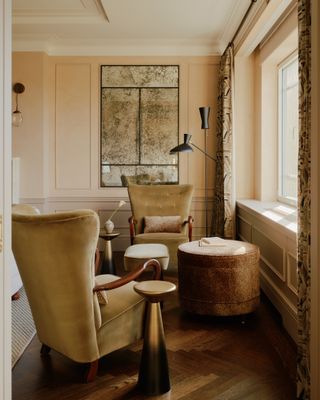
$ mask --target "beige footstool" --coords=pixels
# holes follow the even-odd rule
[[[162,244],[137,244],[129,246],[125,252],[124,257],[124,267],[125,271],[131,271],[133,270],[146,261],[153,258],[158,260],[161,266],[162,271],[168,269],[169,259],[169,252],[167,246]]]
[[[199,314],[226,316],[250,313],[258,307],[260,294],[259,275],[259,248],[255,245],[241,241],[225,240],[224,246],[210,247],[200,247],[198,241],[189,242],[178,246],[178,253],[179,298],[181,307],[187,311]]]

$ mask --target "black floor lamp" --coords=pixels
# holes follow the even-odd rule
[[[209,119],[210,107],[201,107],[199,108],[201,119],[201,129],[203,129],[205,134],[205,149],[203,150],[193,143],[192,144],[191,139],[192,135],[188,133],[184,134],[184,142],[170,150],[170,155],[178,152],[193,152],[192,146],[199,150],[201,152],[207,157],[214,161],[217,160],[207,153],[207,131],[209,128]],[[206,236],[210,235],[209,234],[208,229],[208,209],[207,178],[207,158],[205,158],[205,210],[206,232]]]

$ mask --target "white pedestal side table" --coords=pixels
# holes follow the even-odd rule
[[[134,287],[135,291],[147,299],[147,312],[145,324],[145,329],[144,340],[139,373],[138,385],[144,394],[149,395],[159,395],[170,391],[170,382],[166,348],[160,303],[168,293],[175,291],[177,286],[172,283],[165,281],[153,280],[137,283]]]

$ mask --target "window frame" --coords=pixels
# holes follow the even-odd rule
[[[278,147],[277,166],[278,174],[277,185],[277,199],[279,202],[287,204],[293,206],[297,207],[297,198],[293,198],[288,196],[283,196],[280,194],[280,190],[282,179],[282,143],[283,142],[282,137],[283,120],[282,115],[283,115],[282,110],[283,107],[282,98],[283,87],[282,82],[282,70],[294,62],[298,60],[298,50],[296,50],[283,59],[277,66],[278,82],[278,89],[277,87],[278,95],[278,113],[277,117],[278,123],[278,130],[277,134],[278,138]],[[298,86],[299,84],[299,78],[298,80]],[[298,158],[297,163],[298,165]]]

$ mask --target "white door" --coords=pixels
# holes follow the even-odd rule
[[[0,54],[1,58],[0,67],[0,399],[7,400],[11,400],[11,317],[10,274],[10,265],[9,258],[11,250],[11,0],[0,0]]]

